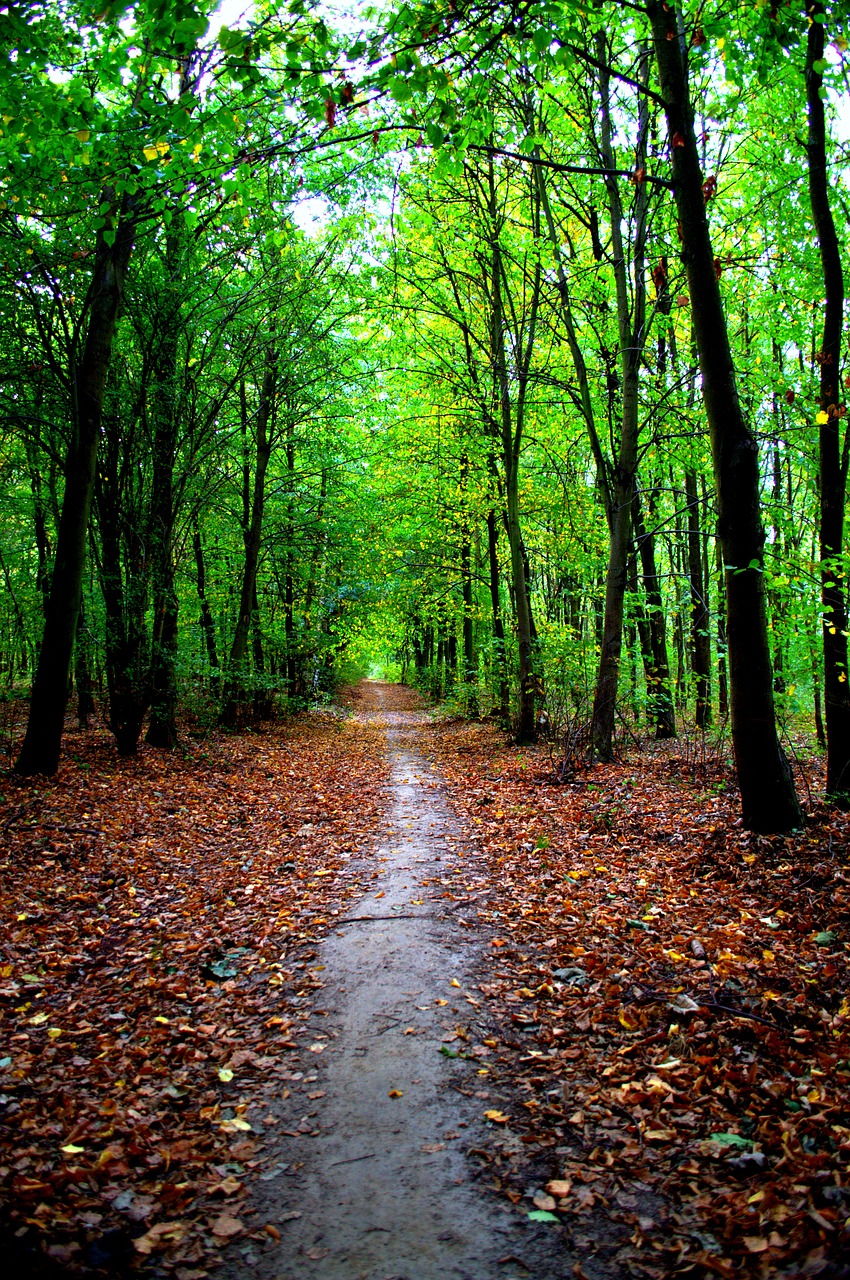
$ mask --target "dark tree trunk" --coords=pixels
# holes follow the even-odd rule
[[[704,730],[712,724],[710,688],[711,655],[707,582],[703,574],[702,535],[696,472],[687,467],[685,474],[685,487],[687,515],[688,578],[690,595],[691,651],[691,667],[695,683],[695,720],[697,727]]]
[[[655,535],[646,530],[639,491],[635,491],[633,514],[634,531],[641,563],[643,584],[647,607],[648,642],[649,662],[646,672],[650,717],[654,725],[656,740],[674,739],[677,735],[673,698],[671,689],[664,609],[655,554]]]
[[[491,509],[487,516],[489,584],[496,669],[495,685],[497,694],[499,716],[502,723],[507,723],[509,716],[509,694],[506,659],[505,636],[501,607],[500,590],[500,577],[498,555],[498,524],[495,511]]]
[[[622,388],[620,402],[620,437],[617,453],[604,486],[609,537],[609,552],[606,576],[604,616],[600,654],[591,721],[591,748],[597,759],[606,760],[612,757],[623,629],[632,515],[640,429],[639,404],[639,371],[645,335],[645,238],[647,203],[645,183],[636,188],[631,291],[623,235],[624,216],[617,177],[607,177],[607,185],[614,273],[616,289]],[[606,171],[615,169],[608,73],[604,68],[600,74],[601,116],[600,160]],[[640,96],[636,168],[641,168],[645,156],[648,124],[644,96]],[[597,55],[601,66],[606,69],[608,61],[607,39],[603,33],[597,37]],[[646,79],[649,54],[641,55],[641,78]]]
[[[467,715],[474,720],[478,715],[478,667],[474,644],[473,593],[472,584],[471,559],[472,550],[469,532],[465,531],[462,538],[461,549],[461,577],[463,608],[462,630],[463,640],[463,677]]]
[[[64,466],[65,488],[58,530],[51,585],[25,737],[15,769],[21,775],[54,774],[58,768],[66,704],[68,697],[72,654],[77,627],[106,379],[132,245],[133,230],[124,207],[119,210],[115,195],[110,191],[103,196],[117,215],[118,226],[112,246],[106,243],[103,230],[98,235],[92,281],[88,293],[88,322],[82,358],[75,377],[75,415]]]
[[[134,513],[127,509],[127,494],[123,493],[119,465],[119,434],[117,422],[111,422],[96,484],[96,508],[100,539],[100,576],[105,614],[105,653],[110,729],[114,735],[119,756],[131,756],[136,752],[148,703],[148,681],[149,659],[145,626],[148,578],[143,544],[139,536]],[[122,530],[125,551],[122,559]]]
[[[240,708],[247,700],[246,666],[251,625],[253,615],[262,535],[265,499],[265,477],[272,449],[269,427],[275,396],[277,380],[277,357],[272,334],[266,356],[263,381],[257,413],[256,434],[256,460],[250,517],[245,539],[245,560],[243,569],[238,618],[230,651],[222,712],[222,723],[231,726],[237,722]]]
[[[173,535],[175,517],[174,472],[177,449],[179,399],[178,351],[180,319],[180,282],[184,266],[181,237],[172,231],[167,238],[165,267],[166,285],[158,315],[160,331],[154,339],[157,345],[153,383],[153,472],[148,540],[152,569],[153,624],[150,679],[151,699],[149,726],[145,741],[154,746],[173,751],[178,741],[176,718],[176,666],[177,628],[179,604],[174,582]]]
[[[94,687],[91,670],[91,642],[86,623],[84,601],[81,599],[75,643],[75,681],[77,697],[77,717],[79,728],[85,731],[89,726],[89,719],[94,714],[95,706],[93,691]]]
[[[817,68],[825,57],[824,5],[817,0],[806,8],[809,22],[806,56],[806,84],[808,111],[807,148],[810,204],[820,251],[825,295],[821,348],[815,357],[819,366],[819,412],[820,542],[824,705],[827,748],[826,797],[846,808],[850,805],[850,684],[848,668],[847,613],[842,559],[847,470],[846,444],[842,455],[840,431],[841,422],[840,351],[844,301],[844,283],[841,256],[830,204],[824,103],[820,95],[823,79]]]
[[[207,656],[211,670],[211,686],[213,693],[217,695],[220,683],[219,661],[217,652],[215,623],[206,593],[206,571],[200,530],[196,519],[193,531],[193,549],[196,567],[196,583],[201,611],[201,625]]]
[[[729,710],[728,689],[726,628],[725,585],[724,568],[722,558],[722,550],[719,540],[715,539],[718,603],[716,624],[717,628],[717,665],[718,687],[718,711],[721,718],[726,719]]]
[[[681,46],[678,37],[676,8],[659,0],[648,3],[672,157],[673,180],[702,378],[703,395],[711,439],[718,508],[718,528],[725,564],[732,738],[745,827],[760,832],[782,832],[802,825],[802,818],[792,775],[777,738],[763,584],[764,529],[761,522],[757,444],[742,414],[706,213],[700,164]]]
[[[34,533],[38,558],[38,565],[36,577],[37,588],[41,597],[43,610],[46,615],[49,600],[51,575],[50,571],[51,549],[48,531],[47,508],[44,500],[43,481],[40,462],[36,449],[29,434],[25,433],[24,438],[33,502]]]

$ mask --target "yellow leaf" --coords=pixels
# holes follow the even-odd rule
[[[459,988],[461,984],[460,985],[459,981],[453,978],[450,984],[452,987]]]
[[[50,1027],[47,1032],[48,1037],[52,1039],[56,1039],[60,1037],[63,1033],[62,1029],[54,1027]]]
[[[507,1123],[509,1119],[507,1115],[500,1111],[495,1109],[484,1111],[485,1118],[495,1123]]]
[[[30,1018],[29,1021],[30,1025],[36,1026],[41,1025],[48,1020],[48,1015],[45,1013],[40,1013]]]
[[[91,135],[90,130],[86,129],[80,129],[75,132],[75,137],[80,143],[84,143],[88,142]]]
[[[169,1018],[159,1015],[154,1018],[154,1021],[160,1024],[167,1025],[169,1024]]]
[[[817,413],[815,421],[819,425],[825,425],[829,420],[829,416],[825,411],[821,410]]]
[[[395,1099],[403,1097],[403,1092],[397,1089],[392,1089],[388,1091],[388,1097]]]
[[[232,1069],[228,1067],[223,1067],[218,1070],[218,1078],[224,1083],[228,1083],[234,1079],[234,1073]]]
[[[629,1020],[621,1009],[618,1018],[619,1023],[628,1031],[633,1031],[637,1029],[638,1024]]]
[[[158,153],[156,146],[148,146],[142,149],[145,160],[152,161],[157,159]]]
[[[61,1147],[62,1152],[70,1155],[84,1153],[85,1148],[70,1143]]]
[[[764,959],[769,962],[773,962],[775,959],[775,955],[773,951],[768,949],[763,949],[762,954]]]

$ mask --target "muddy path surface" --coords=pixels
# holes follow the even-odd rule
[[[474,1175],[474,1150],[484,1139],[484,1111],[498,1106],[481,1059],[469,1051],[487,1037],[476,984],[483,970],[483,940],[459,925],[440,881],[463,872],[463,852],[439,777],[416,748],[425,713],[417,710],[409,692],[378,683],[363,683],[355,693],[356,716],[385,726],[391,767],[390,801],[385,828],[376,835],[374,851],[358,862],[357,874],[369,887],[320,948],[314,966],[324,983],[310,1014],[313,1044],[291,1061],[281,1100],[278,1161],[255,1197],[259,1220],[275,1225],[281,1239],[274,1250],[234,1260],[227,1274],[282,1280],[529,1280],[558,1280],[575,1272],[561,1232],[499,1202]]]

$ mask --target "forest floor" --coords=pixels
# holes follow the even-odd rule
[[[186,740],[183,751],[118,761],[107,732],[70,733],[56,780],[0,782],[0,1247],[13,1279],[82,1275],[279,1280],[495,1280],[688,1276],[850,1276],[850,991],[848,987],[850,821],[810,800],[806,830],[789,837],[756,837],[742,830],[725,762],[687,746],[646,744],[640,753],[558,785],[545,748],[519,750],[487,724],[432,723],[409,691],[368,681],[349,693],[344,706],[251,734]]]

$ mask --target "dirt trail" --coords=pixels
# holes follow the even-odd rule
[[[288,1121],[311,1135],[286,1139],[279,1158],[288,1165],[266,1185],[259,1206],[262,1220],[277,1224],[283,1239],[273,1255],[251,1260],[249,1275],[286,1280],[458,1280],[558,1280],[574,1273],[560,1231],[509,1209],[473,1182],[466,1153],[480,1143],[483,1110],[497,1105],[475,1061],[451,1060],[439,1053],[445,1037],[457,1028],[475,1028],[478,1013],[474,973],[482,958],[472,931],[457,927],[437,879],[463,865],[454,848],[454,827],[438,777],[415,748],[423,713],[410,709],[410,695],[376,683],[359,686],[357,715],[386,725],[391,767],[392,800],[383,841],[362,872],[374,885],[322,946],[318,959],[325,982],[312,1024],[318,1037],[314,1055],[303,1054],[291,1076]]]

